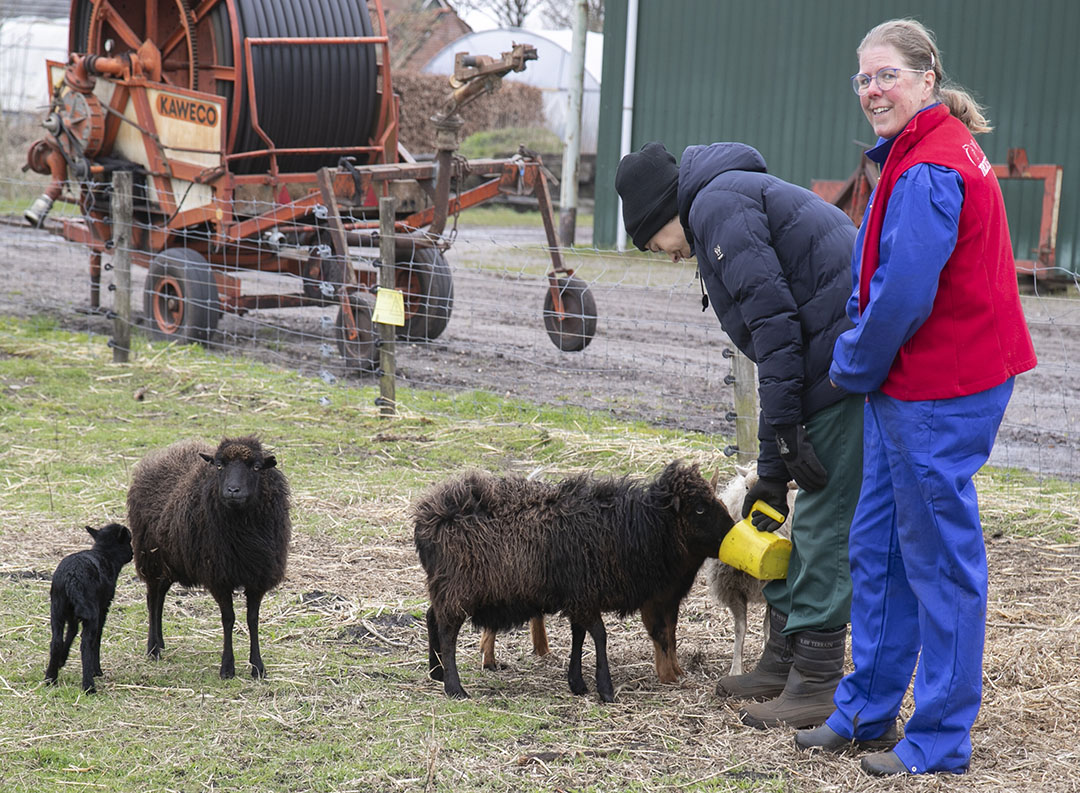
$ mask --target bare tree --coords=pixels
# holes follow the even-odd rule
[[[574,0],[542,0],[541,13],[545,25],[553,29],[572,29],[575,4]],[[588,31],[603,33],[604,9],[604,0],[587,0],[588,20]]]
[[[521,27],[529,13],[537,9],[546,0],[457,0],[455,5],[459,11],[478,11],[492,15],[500,25],[508,27]]]

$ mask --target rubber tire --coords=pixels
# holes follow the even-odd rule
[[[441,252],[433,248],[421,248],[415,250],[412,261],[396,262],[395,281],[397,288],[404,293],[405,309],[405,325],[397,331],[397,338],[407,341],[430,341],[436,339],[444,332],[452,312],[453,304],[453,282],[449,267]]]
[[[207,343],[216,329],[222,313],[217,284],[211,268],[201,254],[189,248],[171,248],[159,253],[151,260],[144,288],[144,312],[151,337],[156,340]]]
[[[349,339],[345,318],[345,307],[341,304],[335,323],[335,334],[339,350],[349,371],[369,374],[377,371],[379,364],[379,354],[376,342],[376,335],[372,320],[374,301],[369,295],[357,293],[350,295],[349,300],[358,335],[357,339]]]
[[[574,276],[558,279],[559,294],[563,305],[563,317],[561,321],[557,316],[550,288],[545,291],[543,319],[546,330],[553,343],[562,351],[574,352],[583,350],[591,341],[596,332],[597,318],[596,303],[588,286],[583,280]]]

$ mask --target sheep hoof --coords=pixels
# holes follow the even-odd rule
[[[251,673],[252,678],[256,680],[261,679],[265,679],[267,676],[264,668],[252,666]]]
[[[601,700],[606,703],[614,703],[614,696],[613,692],[609,691],[598,691],[598,694]]]
[[[508,664],[501,662],[494,662],[492,663],[483,665],[483,668],[488,671],[503,671],[508,670],[511,668]]]
[[[48,686],[57,686],[57,677],[45,677],[45,684]]]
[[[453,690],[449,689],[446,690],[446,695],[451,699],[461,700],[470,698],[466,691],[462,688],[458,688]]]
[[[84,688],[84,692],[87,694],[95,694],[96,692],[96,687],[92,685]]]
[[[571,692],[576,695],[585,695],[589,693],[589,688],[584,682],[578,681],[571,681],[569,685]]]
[[[235,677],[235,672],[233,668],[227,668],[223,666],[219,672],[219,677],[224,680],[231,679]]]

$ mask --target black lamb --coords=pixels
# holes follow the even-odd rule
[[[124,525],[111,523],[100,529],[85,526],[94,541],[92,548],[71,554],[63,558],[53,574],[50,592],[50,614],[51,632],[50,653],[45,678],[47,684],[56,685],[59,670],[67,661],[71,645],[81,622],[82,626],[81,648],[82,689],[90,694],[96,691],[94,677],[102,675],[100,660],[101,639],[106,616],[114,596],[117,580],[122,567],[132,559],[131,533]]]
[[[233,592],[243,587],[246,598],[252,677],[266,677],[258,640],[259,609],[263,595],[284,579],[291,532],[289,487],[285,476],[276,467],[276,457],[265,452],[259,440],[253,437],[224,438],[217,448],[195,440],[180,442],[147,456],[136,465],[127,498],[128,516],[133,538],[136,572],[146,582],[149,619],[147,654],[158,659],[164,646],[162,616],[166,594],[173,583],[207,588],[220,607],[224,637],[219,677],[226,679],[235,676],[232,636],[235,620]]]
[[[624,616],[639,609],[656,648],[657,662],[667,658],[672,680],[679,671],[675,659],[675,628],[679,608],[705,558],[717,555],[720,544],[733,522],[696,466],[675,461],[651,481],[579,475],[554,483],[470,471],[433,487],[414,505],[415,540],[431,603],[427,616],[430,675],[443,682],[448,697],[466,698],[456,667],[456,641],[466,617],[478,627],[502,632],[540,615],[561,612],[572,624],[572,646],[567,680],[573,694],[588,693],[580,668],[585,631],[593,637],[596,654],[596,686],[601,700],[611,702],[614,695],[606,653],[606,633],[601,614],[614,611]]]

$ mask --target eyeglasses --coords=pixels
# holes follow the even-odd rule
[[[875,75],[871,76],[865,73],[854,74],[851,78],[852,88],[857,95],[862,96],[869,91],[871,83],[875,81],[881,91],[885,92],[890,90],[896,85],[900,72],[923,73],[927,70],[921,70],[893,67],[888,67],[879,70]]]

